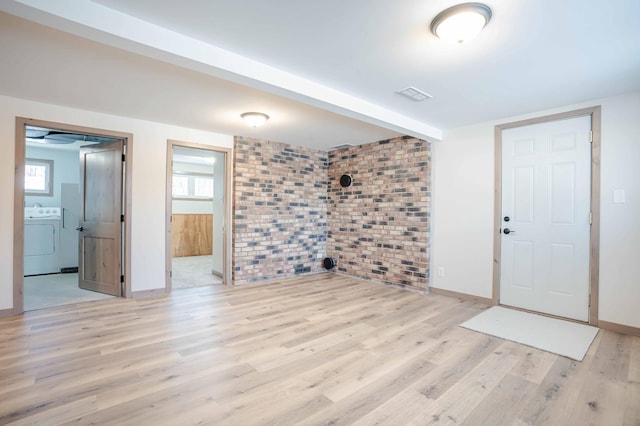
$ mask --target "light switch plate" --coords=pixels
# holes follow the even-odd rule
[[[626,202],[626,197],[625,190],[621,189],[615,189],[613,192],[613,203],[621,204]]]

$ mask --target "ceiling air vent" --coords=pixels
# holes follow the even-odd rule
[[[338,145],[330,147],[331,150],[335,150],[352,147],[355,145],[349,144],[348,143],[346,144]]]
[[[397,93],[406,97],[416,102],[427,100],[432,98],[432,96],[414,87],[409,87],[405,88],[396,92]]]

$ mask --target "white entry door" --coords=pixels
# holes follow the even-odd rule
[[[591,193],[591,145],[590,141],[591,117],[586,116],[502,130],[502,200],[500,302],[502,304],[588,322],[589,300],[590,197]]]

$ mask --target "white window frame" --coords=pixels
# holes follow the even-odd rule
[[[40,159],[32,158],[25,158],[25,183],[24,194],[27,196],[53,196],[54,168],[54,164],[53,160]],[[26,171],[28,166],[36,166],[45,167],[45,190],[30,189],[26,187]]]
[[[213,193],[211,197],[195,196],[195,179],[200,178],[204,178],[213,180],[214,178],[213,174],[187,172],[173,171],[172,179],[177,176],[184,177],[188,178],[188,196],[176,196],[172,194],[172,200],[188,200],[192,201],[196,200],[201,201],[213,201]]]

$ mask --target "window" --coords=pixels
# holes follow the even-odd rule
[[[172,194],[174,198],[187,197],[189,196],[189,180],[188,176],[182,176],[174,174],[172,180]]]
[[[40,159],[27,158],[25,162],[25,195],[34,196],[53,196],[53,161]]]
[[[213,198],[213,179],[210,177],[194,177],[193,182],[194,180],[194,197],[200,197]]]
[[[172,195],[174,199],[200,199],[209,200],[213,198],[213,176],[204,174],[174,173],[172,177]]]

